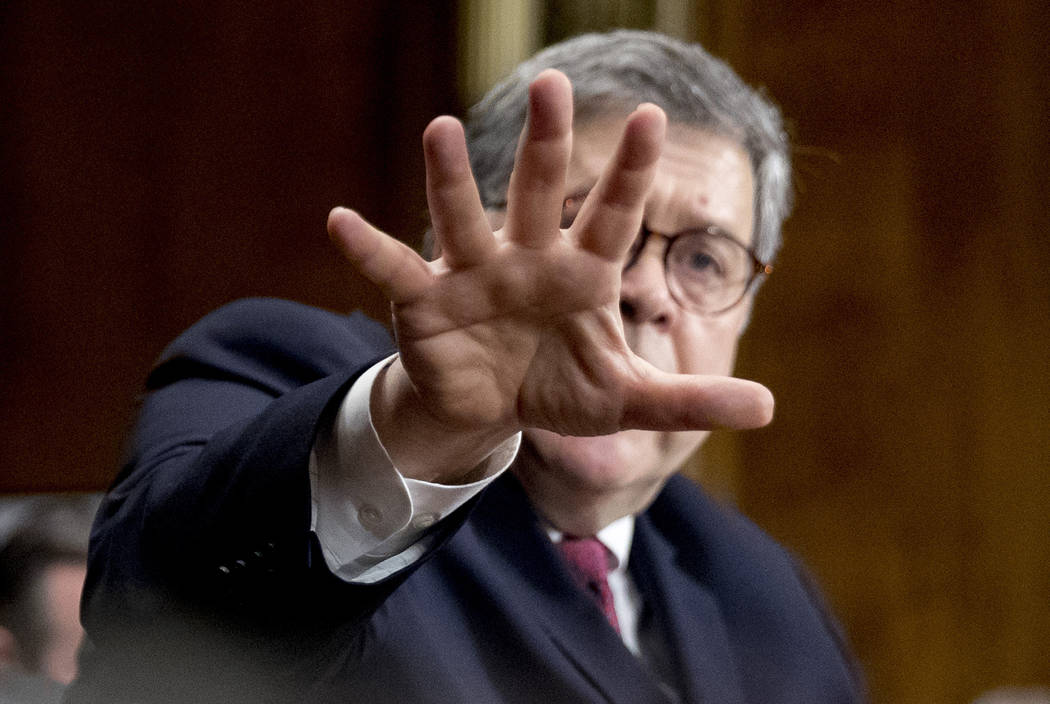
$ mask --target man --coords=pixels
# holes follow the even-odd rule
[[[765,387],[728,376],[756,286],[775,251],[787,198],[787,149],[776,111],[699,48],[647,33],[624,32],[567,41],[526,62],[473,111],[468,147],[458,121],[443,116],[423,136],[436,261],[428,262],[346,209],[332,211],[328,230],[351,263],[391,299],[397,348],[376,324],[277,301],[238,302],[206,318],[172,345],[154,371],[127,462],[96,522],[83,614],[91,643],[70,701],[657,702],[850,702],[860,698],[847,653],[791,558],[743,518],[716,505],[674,471],[714,427],[759,427],[771,419],[772,399]]]
[[[64,685],[73,679],[76,668],[76,655],[83,635],[78,616],[78,607],[86,566],[89,525],[99,502],[96,495],[31,495],[0,498],[0,702],[58,702]]]

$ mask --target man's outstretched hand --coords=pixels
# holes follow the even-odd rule
[[[354,212],[337,207],[329,216],[329,232],[352,264],[390,298],[399,356],[373,387],[372,420],[391,457],[406,476],[453,483],[513,432],[533,426],[568,435],[601,435],[628,428],[663,430],[758,427],[770,421],[773,402],[769,391],[756,383],[726,377],[668,374],[632,353],[624,339],[619,312],[619,290],[623,259],[641,225],[643,206],[664,138],[666,117],[653,105],[642,105],[629,117],[617,150],[569,230],[559,230],[567,169],[572,147],[572,94],[568,80],[557,71],[544,71],[531,85],[528,122],[522,134],[511,180],[504,226],[495,234],[483,209],[469,165],[462,127],[453,117],[436,118],[424,133],[428,204],[441,257],[430,264],[402,243],[375,229]]]

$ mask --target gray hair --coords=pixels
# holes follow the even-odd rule
[[[544,69],[553,68],[565,73],[573,85],[575,124],[579,126],[596,117],[622,111],[625,115],[641,102],[659,104],[672,123],[701,128],[737,141],[749,155],[756,183],[754,248],[759,259],[770,263],[781,246],[781,224],[791,210],[791,195],[789,145],[779,110],[761,94],[747,86],[725,63],[711,56],[701,47],[649,31],[620,30],[605,34],[585,34],[547,48],[521,64],[469,111],[466,132],[471,164],[485,208],[504,208],[519,133],[525,124],[529,82]]]

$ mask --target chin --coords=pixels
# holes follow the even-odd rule
[[[664,433],[636,430],[623,431],[611,435],[592,437],[563,436],[540,430],[529,430],[525,435],[536,460],[547,469],[557,468],[563,476],[580,485],[581,489],[602,492],[614,491],[636,485],[649,485],[666,480],[701,443],[707,433]]]

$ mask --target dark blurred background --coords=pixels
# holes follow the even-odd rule
[[[761,291],[738,371],[771,387],[778,398],[777,420],[761,432],[716,436],[688,470],[803,556],[823,585],[867,671],[876,703],[965,703],[992,686],[1050,684],[1050,237],[1043,170],[1049,161],[1047,9],[1043,0],[884,2],[641,0],[254,3],[240,0],[125,2],[8,1],[0,4],[0,359],[0,493],[100,489],[112,478],[137,393],[151,361],[174,335],[213,307],[245,295],[279,295],[343,311],[357,306],[382,317],[385,303],[346,268],[323,233],[326,213],[333,204],[350,204],[383,228],[415,244],[426,226],[419,135],[432,115],[461,112],[482,86],[538,46],[581,31],[618,26],[653,27],[703,43],[781,103],[793,129],[798,197],[777,271]]]

